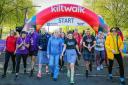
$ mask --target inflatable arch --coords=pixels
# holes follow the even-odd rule
[[[36,30],[39,31],[39,30],[44,24],[53,19],[61,17],[74,17],[82,20],[89,24],[94,30],[96,32],[98,32],[99,27],[102,28],[100,27],[104,27],[103,19],[93,12],[86,8],[78,5],[70,4],[56,4],[58,5],[54,5],[45,9],[38,13],[30,20],[29,21],[25,26],[27,26],[31,24],[31,23],[35,23],[33,24],[36,25]],[[103,22],[100,22],[101,21]]]

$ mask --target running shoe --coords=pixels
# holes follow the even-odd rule
[[[15,75],[14,80],[17,80],[18,79],[18,75]]]
[[[54,81],[57,81],[57,78],[53,78]]]
[[[37,78],[41,78],[42,77],[42,73],[40,71],[39,73],[38,71]]]
[[[85,74],[87,79],[88,77],[88,70],[87,69]]]
[[[48,68],[47,70],[46,68],[46,74],[50,73],[49,72]]]
[[[24,69],[24,74],[26,74],[26,69]]]
[[[30,77],[34,76],[33,75],[33,68],[30,72]]]
[[[102,71],[104,67],[101,63],[100,68]]]
[[[2,78],[5,78],[6,76],[6,74],[4,74],[3,73]]]
[[[122,81],[121,80],[120,85],[126,85],[125,82],[126,81]]]
[[[74,85],[75,82],[74,81],[70,81],[70,85]]]
[[[100,69],[100,66],[97,66],[97,71],[100,71],[101,67]]]

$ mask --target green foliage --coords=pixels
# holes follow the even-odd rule
[[[27,8],[29,8],[28,13],[29,11],[28,15],[29,17],[33,15],[35,12],[34,8],[32,6],[32,1],[28,0],[0,0],[0,12],[1,10],[0,15],[0,25],[9,26],[11,27],[22,26],[24,23],[25,12]]]
[[[91,9],[94,11],[94,12],[100,15],[104,18],[106,22],[109,26],[109,27],[113,27],[117,26],[120,27],[123,32],[126,31],[128,31],[128,19],[127,21],[128,17],[127,15],[128,13],[128,0],[90,0],[91,3],[92,4],[87,7]],[[84,3],[88,3],[88,0],[84,0]],[[85,4],[84,6],[86,7]]]
[[[35,10],[35,9],[32,4],[32,1],[30,0],[0,0],[0,27],[3,29],[0,29],[0,30],[4,31],[2,32],[6,37],[7,33],[11,30],[9,29],[15,29],[16,26],[22,26],[24,25],[24,21],[26,13],[27,13],[29,19],[33,14],[34,16]],[[0,36],[1,38],[1,34],[0,32]]]

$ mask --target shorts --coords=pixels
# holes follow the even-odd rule
[[[64,55],[65,59],[64,57],[65,62],[70,63],[74,63],[75,64],[77,58],[77,54],[75,49],[67,49],[65,53],[65,57]]]
[[[45,51],[43,51],[39,50],[38,53],[38,64],[48,64],[49,62],[49,60],[47,56],[47,52]]]
[[[94,52],[92,52],[92,53],[87,51],[83,51],[83,53],[82,53],[84,61],[94,61],[95,60],[94,56]]]
[[[37,56],[38,52],[37,50],[35,51],[31,51],[29,52],[29,56]]]

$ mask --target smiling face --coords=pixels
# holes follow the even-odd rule
[[[115,35],[117,35],[117,31],[114,27],[112,30],[112,34]]]
[[[86,34],[87,36],[90,35],[90,30],[86,30]]]
[[[99,38],[103,38],[103,33],[101,32],[98,33]]]
[[[71,34],[68,34],[68,38],[71,39],[73,39],[73,34],[69,33]]]
[[[54,33],[55,38],[56,37],[59,37],[60,32],[56,30]]]
[[[23,38],[27,37],[26,36],[26,33],[22,33],[21,36]]]

